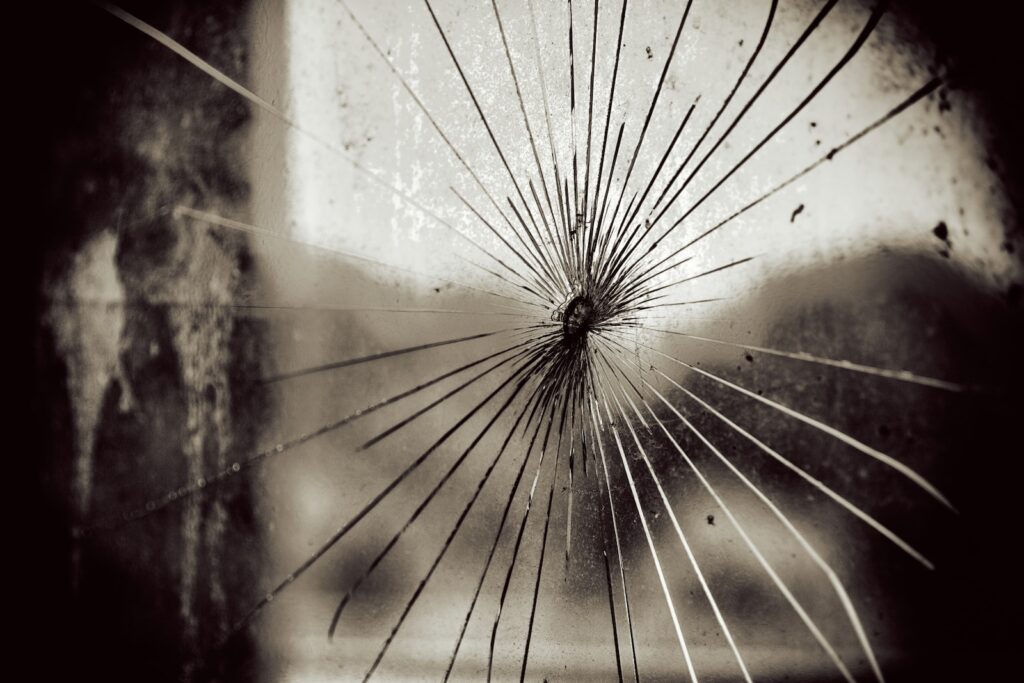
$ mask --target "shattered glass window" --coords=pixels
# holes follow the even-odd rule
[[[1007,556],[1018,476],[1021,248],[1012,144],[976,55],[998,17],[912,2],[588,0],[230,0],[86,5],[68,11],[54,31],[69,59],[58,76],[66,99],[50,142],[53,231],[46,238],[36,334],[45,446],[41,460],[59,611],[72,631],[75,670],[134,680],[908,681],[1003,673],[1020,636],[1020,590]],[[949,41],[960,20],[972,40]]]

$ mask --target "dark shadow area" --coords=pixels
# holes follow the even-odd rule
[[[14,23],[24,38],[19,95],[30,103],[28,176],[33,185],[30,245],[23,257],[25,317],[19,319],[19,339],[27,339],[32,377],[21,400],[29,407],[31,443],[23,485],[30,491],[30,504],[18,512],[26,537],[25,620],[18,626],[33,645],[27,671],[40,680],[183,680],[197,671],[199,654],[223,638],[262,571],[250,483],[232,480],[215,498],[187,502],[122,528],[75,537],[84,504],[90,521],[135,508],[175,484],[210,475],[253,448],[267,407],[251,385],[263,358],[261,322],[237,317],[231,307],[256,277],[245,241],[234,235],[212,235],[174,219],[175,205],[245,208],[249,193],[241,149],[250,116],[246,103],[178,57],[90,3],[61,3],[21,12]],[[229,2],[143,2],[123,6],[186,43],[225,72],[244,79],[248,57],[248,1]],[[76,298],[77,288],[64,280],[71,271],[109,274],[119,297]],[[206,667],[204,679],[257,664],[245,678],[252,681],[259,666],[246,635],[233,647],[232,660]],[[108,365],[94,357],[89,336],[109,334],[114,354]],[[90,259],[78,256],[84,248],[108,240],[114,248]],[[113,323],[108,329],[90,322],[97,311]],[[83,476],[82,444],[90,454]],[[82,405],[97,406],[83,418]]]

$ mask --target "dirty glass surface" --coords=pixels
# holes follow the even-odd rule
[[[64,607],[83,634],[75,665],[116,678],[192,680],[905,681],[1002,670],[1020,633],[1019,591],[1003,553],[1012,536],[1019,392],[1021,246],[1012,180],[995,161],[1000,129],[912,4],[789,0],[692,1],[241,0],[87,6],[71,14],[88,33],[92,56],[70,70],[80,119],[54,139],[63,232],[48,245],[39,334],[49,428],[48,503],[58,521]]]

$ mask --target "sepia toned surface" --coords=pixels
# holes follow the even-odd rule
[[[572,56],[568,3],[294,1],[73,8],[58,30],[86,56],[61,71],[70,99],[49,140],[52,230],[44,240],[35,341],[46,535],[62,619],[79,634],[68,666],[116,679],[403,680],[496,680],[880,680],[939,680],[1006,673],[1022,630],[1010,551],[1014,534],[1022,271],[1012,136],[971,41],[950,42],[946,21],[897,2],[884,13],[864,2],[630,2],[572,3]],[[611,254],[638,260],[617,282],[642,288],[626,315],[602,319],[608,289],[582,289],[600,267],[562,268],[559,244],[582,244],[605,229]],[[511,346],[546,333],[556,349],[590,345],[584,370],[533,372],[520,391]],[[635,274],[662,262],[675,267],[645,282]],[[559,387],[542,405],[526,400],[540,386]],[[990,32],[999,15],[980,13],[972,25]],[[619,224],[601,228],[604,196]]]

